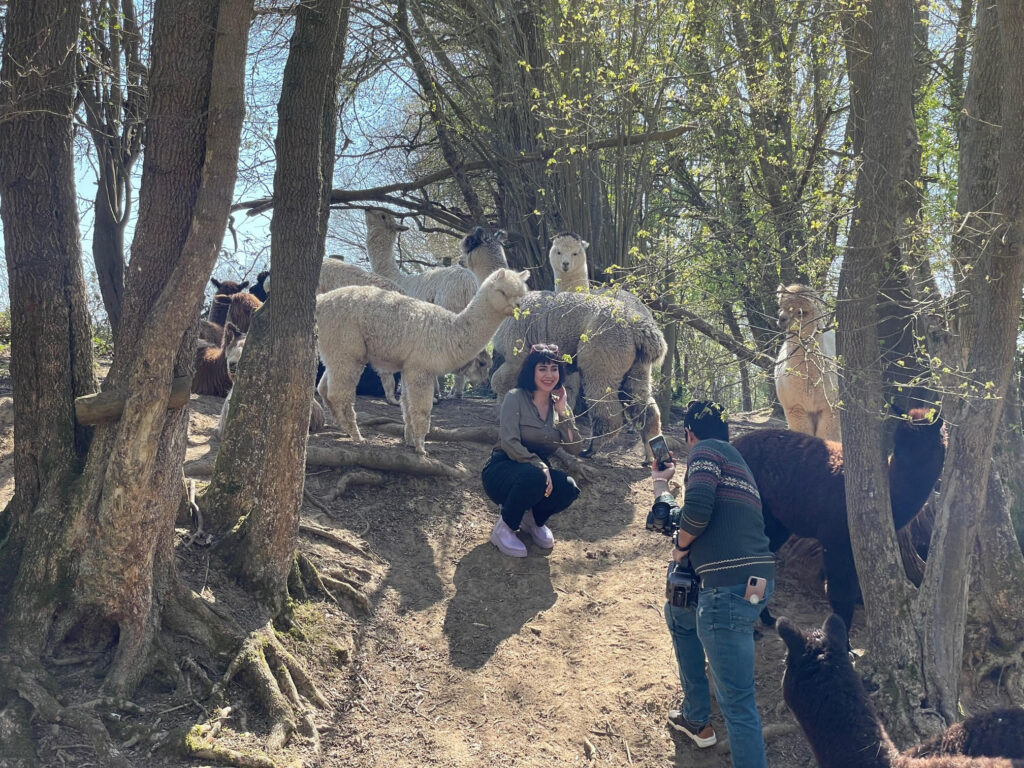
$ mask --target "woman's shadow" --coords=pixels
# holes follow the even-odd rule
[[[517,633],[526,622],[555,603],[556,596],[551,582],[549,562],[543,551],[528,543],[529,557],[520,559],[503,556],[489,542],[478,546],[462,558],[455,570],[454,581],[456,592],[450,603],[445,617],[443,630],[448,639],[451,662],[457,667],[473,670],[481,668],[490,658],[501,641]]]

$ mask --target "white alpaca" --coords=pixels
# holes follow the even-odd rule
[[[425,454],[424,440],[429,429],[434,377],[468,363],[487,343],[502,320],[514,313],[526,291],[527,272],[499,269],[486,279],[467,307],[457,314],[415,298],[369,286],[340,288],[318,297],[316,310],[320,353],[327,370],[317,388],[336,422],[357,442],[364,442],[356,422],[354,406],[356,386],[363,367],[367,363],[380,373],[402,371],[403,383],[401,398],[406,442],[421,454]]]
[[[344,262],[340,257],[332,256],[322,261],[318,280],[317,295],[342,287],[367,285],[389,290],[401,292],[401,287],[391,279]],[[398,233],[409,229],[385,212],[379,225],[372,229],[368,227],[367,244],[368,252],[385,249],[389,252],[393,250]],[[385,399],[389,404],[398,405],[399,401],[395,394],[395,379],[392,373],[379,375]],[[368,210],[367,219],[371,215]]]
[[[454,313],[460,312],[470,303],[482,282],[494,271],[508,266],[503,246],[504,231],[488,234],[478,226],[460,242],[461,257],[459,265],[434,268],[418,274],[407,274],[400,271],[394,257],[395,234],[402,229],[390,213],[382,209],[368,209],[366,213],[368,256],[374,273],[396,283],[406,295],[443,307]],[[467,376],[455,370],[455,385],[450,396],[461,399]],[[435,391],[440,396],[440,380],[435,385]]]
[[[809,287],[799,284],[784,286],[780,284],[777,290],[779,305],[779,325],[787,333],[776,360],[775,375],[776,392],[791,430],[816,436],[828,440],[841,441],[840,426],[837,408],[837,393],[838,389],[834,331],[826,329],[824,305],[819,294]]]
[[[623,410],[641,425],[645,456],[652,459],[646,440],[661,431],[660,412],[651,395],[651,368],[660,363],[667,350],[667,344],[649,309],[633,295],[621,289],[604,289],[590,293],[586,255],[587,242],[574,233],[565,232],[554,236],[549,253],[549,262],[556,277],[557,293],[533,292],[523,302],[524,313],[518,318],[506,320],[495,335],[494,350],[504,361],[492,377],[491,386],[500,398],[513,386],[524,352],[532,344],[546,341],[558,344],[561,354],[570,354],[575,362],[565,388],[572,403],[581,385],[592,416],[594,438],[617,431],[622,426]]]
[[[586,254],[589,243],[574,233],[564,232],[554,236],[548,255],[549,263],[555,276],[556,292],[590,292],[589,275]]]

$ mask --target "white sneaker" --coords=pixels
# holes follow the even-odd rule
[[[507,525],[500,516],[490,536],[491,542],[504,554],[511,557],[527,557],[527,548],[511,529]]]
[[[521,522],[520,529],[524,532],[530,535],[534,542],[540,547],[546,549],[551,549],[554,545],[554,539],[552,531],[546,525],[538,526],[535,521],[532,510],[527,510],[524,514]]]

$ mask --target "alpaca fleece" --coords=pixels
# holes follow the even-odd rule
[[[846,626],[837,615],[831,614],[819,630],[804,632],[783,617],[778,620],[778,631],[788,648],[782,685],[784,699],[798,721],[814,752],[819,768],[1024,768],[1024,761],[995,757],[967,756],[963,753],[934,754],[926,757],[913,755],[913,749],[901,754],[893,744],[879,718],[850,659]],[[1019,720],[1002,719],[998,712],[978,716],[992,732],[986,739],[989,747],[994,746],[1000,732],[1011,750],[1020,738],[1010,730],[1019,726]],[[949,747],[955,748],[957,741],[949,739]],[[953,730],[954,725],[939,741]]]
[[[843,451],[841,444],[788,430],[756,430],[731,441],[750,468],[760,491],[766,532],[771,550],[776,552],[791,534],[816,539],[822,543],[828,596],[833,609],[849,627],[860,591],[850,539],[846,505]],[[889,461],[890,496],[894,525],[898,531],[915,516],[927,500],[941,473],[945,455],[946,439],[941,417],[931,418],[927,409],[913,410],[898,423],[894,435],[894,449]],[[770,624],[770,616],[762,616]]]
[[[424,440],[429,427],[435,376],[467,364],[485,346],[500,322],[515,311],[526,292],[526,274],[500,268],[486,279],[469,305],[458,314],[414,298],[371,286],[356,286],[337,289],[317,297],[316,317],[319,329],[318,348],[327,370],[317,388],[333,417],[356,442],[364,442],[356,423],[354,407],[355,389],[364,365],[368,363],[379,373],[403,371],[402,405],[406,442],[421,454],[425,453]]]
[[[824,305],[819,294],[805,285],[795,284],[787,286],[779,285],[777,291],[779,304],[778,323],[786,335],[777,357],[774,375],[777,395],[791,430],[816,436],[828,440],[840,441],[839,415],[835,407],[838,397],[838,386],[834,331],[826,330]]]

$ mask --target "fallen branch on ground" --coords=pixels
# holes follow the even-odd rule
[[[432,427],[428,432],[425,439],[431,441],[451,441],[474,442],[486,444],[496,444],[498,440],[498,429],[494,426],[484,426],[480,427],[464,427],[452,428]],[[404,437],[404,424],[399,421],[385,421],[381,420],[371,426],[381,433],[399,437]]]
[[[422,476],[436,476],[451,479],[464,479],[470,474],[462,464],[450,465],[426,456],[421,456],[403,448],[367,446],[339,446],[329,447],[307,446],[306,466],[341,467],[363,467],[368,469],[407,473]],[[217,454],[211,451],[201,458],[184,463],[184,473],[189,478],[209,477],[213,475]]]

